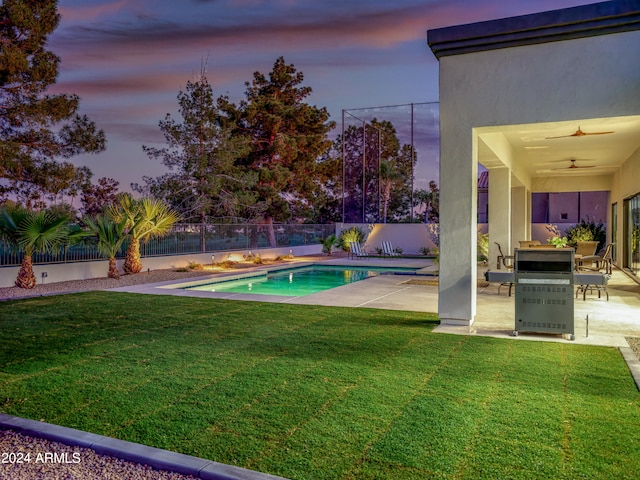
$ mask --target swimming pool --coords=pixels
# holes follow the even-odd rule
[[[409,274],[416,272],[417,268],[389,267],[323,266],[313,265],[268,272],[254,276],[238,279],[209,282],[181,288],[188,290],[245,294],[287,296],[299,297],[345,285],[378,275],[391,273],[400,274],[400,273]]]

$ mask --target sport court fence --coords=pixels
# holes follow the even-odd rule
[[[342,223],[409,223],[421,220],[419,212],[421,207],[414,197],[414,191],[428,189],[430,180],[437,180],[439,176],[439,103],[433,102],[349,109],[342,110],[342,126],[341,139],[343,166]],[[385,171],[383,163],[394,164],[395,171]]]

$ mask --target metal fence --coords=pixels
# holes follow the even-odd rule
[[[279,224],[273,225],[253,224],[180,224],[175,226],[172,232],[165,237],[153,239],[141,244],[141,256],[148,257],[239,250],[291,247],[319,244],[321,239],[336,233],[336,227],[332,224]],[[51,254],[35,254],[32,259],[34,264],[65,263],[99,260],[106,258],[98,253],[95,243],[87,242],[62,248]],[[13,250],[5,240],[0,240],[0,266],[10,266],[19,265],[23,258],[23,252]],[[129,243],[125,241],[116,258],[123,258]]]

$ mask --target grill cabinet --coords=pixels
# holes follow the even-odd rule
[[[569,334],[574,340],[574,280],[573,276],[574,258],[574,249],[539,248],[531,249],[524,249],[515,249],[514,275],[515,287],[515,325],[514,336],[520,331],[542,333]]]

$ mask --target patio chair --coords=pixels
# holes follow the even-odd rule
[[[583,256],[581,260],[580,270],[599,271],[604,270],[604,274],[611,275],[612,271],[612,254],[613,244],[611,243],[606,245],[605,249],[602,251],[601,255],[591,255]]]
[[[498,242],[494,242],[498,248],[499,254],[497,258],[497,269],[500,270],[503,265],[507,270],[511,271],[513,269],[514,265],[513,266],[515,256],[511,255],[505,256],[502,251],[501,246]],[[502,286],[508,287],[508,295],[511,296],[512,289],[514,284],[513,282],[502,282],[498,288],[498,294],[500,294],[500,290]]]
[[[368,254],[363,250],[358,242],[349,242],[350,256],[350,258],[359,257],[357,258],[364,257],[368,257]]]
[[[381,244],[382,255],[384,256],[393,257],[399,257],[399,253],[395,251],[394,250],[390,241],[382,241]]]
[[[607,244],[601,255],[594,255],[582,257],[579,269],[579,274],[575,277],[577,285],[576,292],[576,297],[581,292],[585,301],[587,292],[592,293],[594,290],[598,292],[598,298],[601,298],[601,293],[604,292],[608,301],[609,297],[606,285],[612,274],[612,254],[613,244]]]
[[[577,246],[575,250],[575,270],[578,271],[585,266],[590,265],[588,264],[592,263],[585,259],[585,257],[591,257],[595,255],[598,243],[598,241],[578,241]]]
[[[513,269],[514,256],[512,255],[505,256],[502,251],[501,246],[498,242],[493,242],[497,245],[499,252],[497,259],[497,269],[500,270],[502,266],[508,269]]]

